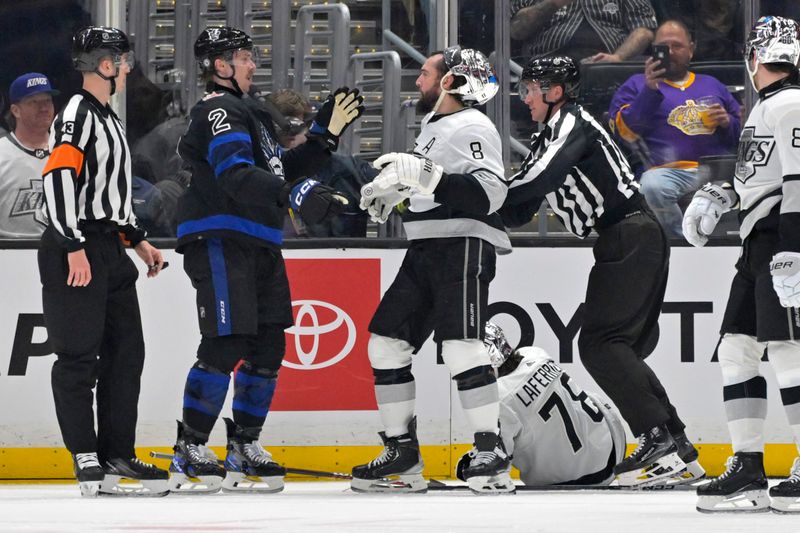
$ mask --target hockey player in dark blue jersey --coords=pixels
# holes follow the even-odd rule
[[[284,329],[293,324],[289,286],[280,249],[282,220],[289,205],[311,224],[341,212],[346,200],[334,190],[304,176],[316,174],[336,148],[341,134],[364,110],[357,90],[339,89],[326,100],[309,132],[309,142],[285,152],[276,141],[273,122],[263,104],[248,96],[256,67],[252,40],[245,32],[229,27],[209,27],[199,34],[194,50],[207,86],[207,95],[192,108],[190,124],[179,145],[179,153],[192,170],[192,182],[178,204],[178,252],[184,254],[184,268],[197,292],[197,309],[202,339],[184,389],[183,420],[179,422],[170,485],[175,492],[214,492],[220,489],[269,492],[282,491],[284,471],[259,444],[259,436],[269,410],[285,348]],[[223,469],[205,445],[225,399],[231,374],[241,360],[234,377],[233,419],[225,419],[228,439],[227,455]]]

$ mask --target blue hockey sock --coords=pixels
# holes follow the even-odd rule
[[[245,361],[239,368],[235,375],[234,381],[233,418],[237,425],[244,428],[259,428],[263,426],[272,401],[277,379],[277,371],[257,367]]]
[[[191,369],[188,375],[184,392],[183,411],[183,422],[198,433],[209,435],[224,403],[231,376],[198,361]]]

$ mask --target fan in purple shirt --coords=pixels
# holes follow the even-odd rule
[[[699,188],[697,172],[698,160],[703,156],[734,153],[741,127],[740,107],[724,85],[713,77],[694,73],[688,69],[694,48],[689,31],[682,22],[671,20],[663,23],[657,30],[654,44],[668,45],[670,49],[669,63],[664,65],[650,57],[645,64],[644,74],[637,74],[628,79],[616,92],[610,106],[609,117],[611,128],[624,140],[644,148],[650,160],[645,162],[647,170],[640,177],[641,191],[669,236],[680,237],[682,216],[677,202],[682,196]]]

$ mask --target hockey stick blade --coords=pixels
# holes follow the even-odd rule
[[[548,485],[544,486],[516,485],[516,492],[556,492],[579,491],[613,491],[628,492],[667,491],[695,491],[698,485],[692,484],[684,484],[682,485],[661,485],[642,487],[634,487],[614,485],[600,486],[602,485]],[[431,479],[428,486],[428,491],[470,491],[469,487],[464,484],[452,485],[446,484],[440,481]]]
[[[348,480],[352,479],[351,475],[346,473],[322,471],[315,470],[284,467],[287,473],[313,477],[324,477]],[[173,454],[151,451],[150,456],[157,459],[173,460]],[[219,464],[224,465],[224,460],[218,460]]]

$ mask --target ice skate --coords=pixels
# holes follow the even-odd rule
[[[510,477],[511,458],[506,452],[501,438],[494,432],[477,432],[475,436],[474,449],[470,452],[471,460],[469,464],[464,470],[463,474],[471,491],[476,494],[505,493],[512,493],[516,491],[515,485]]]
[[[284,487],[285,468],[272,461],[272,456],[261,445],[258,440],[260,428],[243,428],[228,418],[224,418],[226,426],[228,441],[226,458],[224,462],[226,474],[222,484],[222,490],[230,492],[249,492],[268,493],[281,492]]]
[[[707,513],[726,512],[764,512],[769,509],[770,501],[767,492],[768,483],[763,469],[763,453],[757,452],[739,452],[728,458],[726,471],[717,478],[712,479],[710,483],[697,489],[698,499],[696,507],[698,511]]]
[[[75,476],[79,484],[82,497],[97,497],[102,482],[106,474],[101,467],[96,453],[80,453],[73,456]]]
[[[788,478],[769,490],[769,495],[771,499],[771,509],[777,513],[800,513],[800,457],[795,459]]]
[[[676,444],[664,427],[657,426],[639,436],[637,448],[627,457],[614,467],[614,472],[617,476],[618,485],[628,487],[645,487],[662,483],[667,479],[677,475],[686,469],[686,465],[679,457]]]
[[[115,458],[105,461],[102,466],[106,474],[99,490],[100,495],[129,496],[152,497],[166,496],[169,492],[168,483],[169,475],[167,471],[133,457],[128,459]]]
[[[203,444],[199,444],[192,439],[194,432],[191,428],[178,421],[178,437],[174,449],[174,455],[169,469],[170,475],[169,488],[172,493],[213,493],[220,491],[225,474],[225,470],[218,462],[217,456]]]
[[[682,434],[672,436],[677,448],[678,455],[685,464],[687,468],[677,475],[667,479],[663,483],[668,486],[671,485],[681,485],[692,484],[706,477],[706,473],[703,467],[698,462],[699,453],[683,432]]]
[[[384,445],[384,449],[380,456],[366,464],[354,467],[352,471],[351,489],[356,492],[409,493],[422,493],[427,491],[428,485],[422,475],[424,465],[421,456],[416,431],[416,417],[408,425],[408,434],[388,438],[383,431],[379,433]]]

